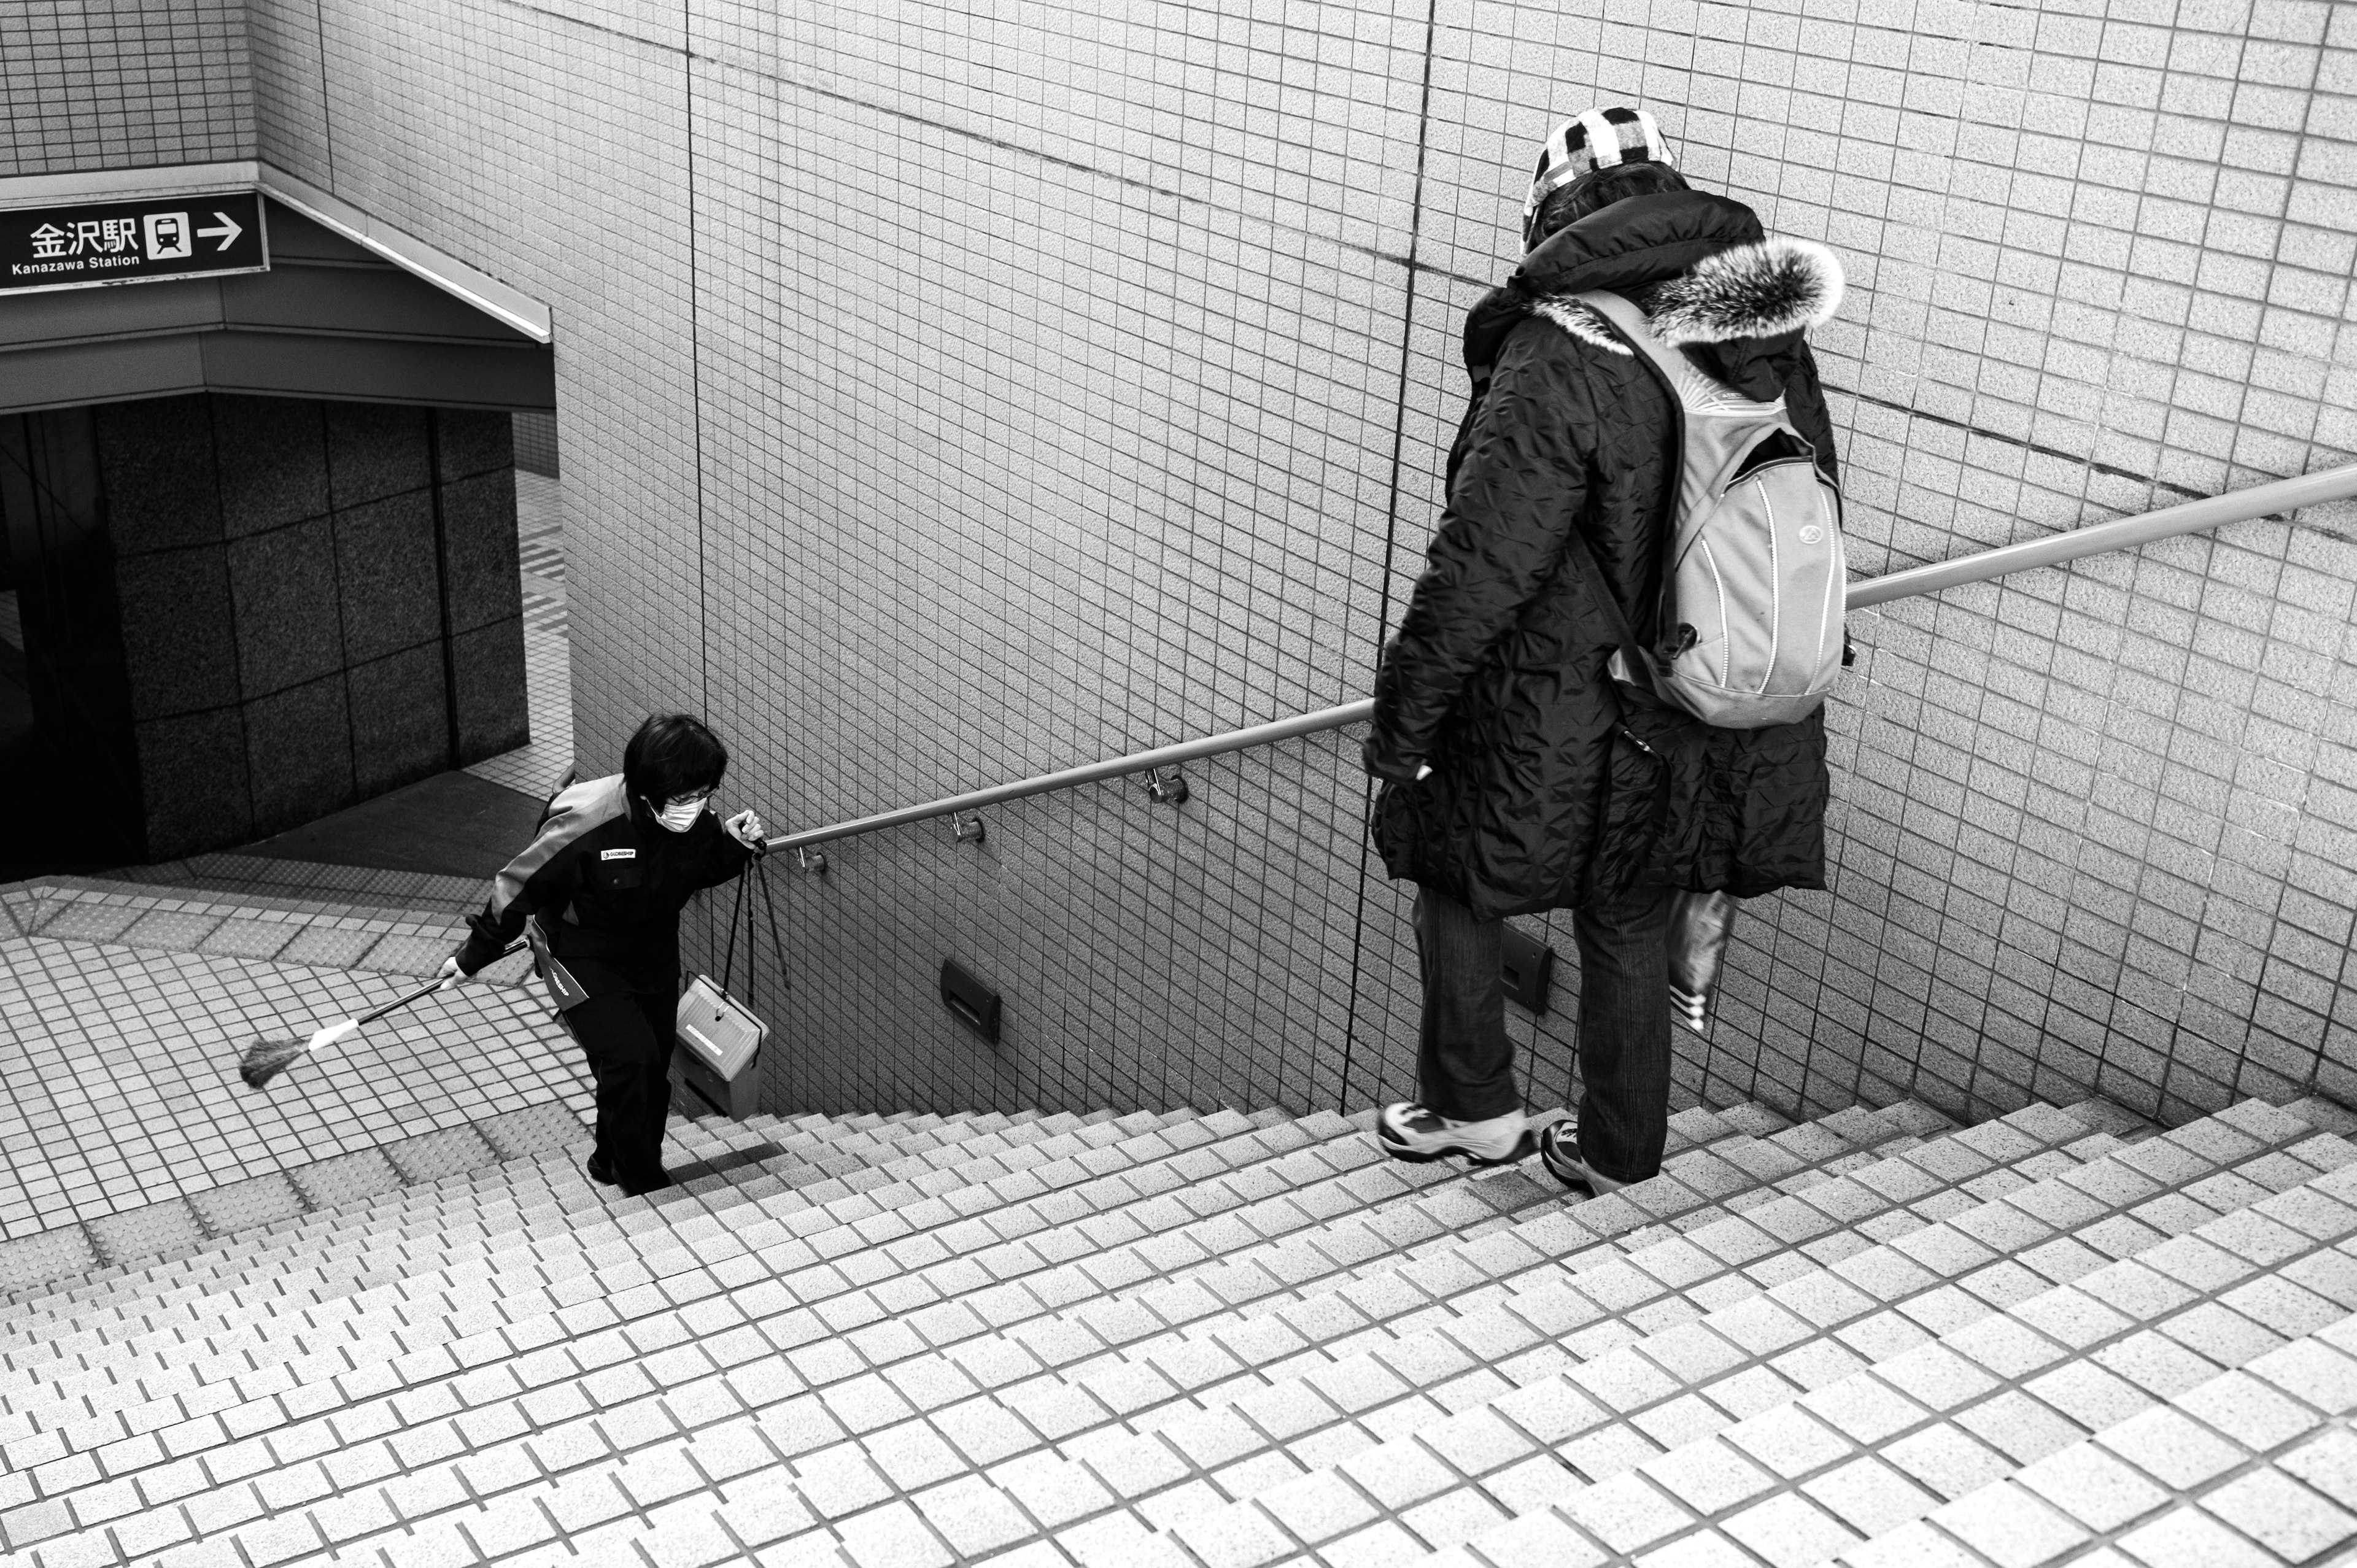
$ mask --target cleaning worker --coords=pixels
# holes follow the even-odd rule
[[[470,918],[471,935],[440,969],[445,987],[457,985],[493,961],[522,933],[528,933],[538,969],[572,1035],[582,1047],[596,1085],[595,1144],[585,1167],[592,1179],[635,1196],[671,1185],[661,1163],[680,983],[678,916],[694,892],[728,882],[766,849],[764,823],[749,809],[718,821],[711,802],[728,764],[727,750],[712,730],[693,716],[649,716],[626,746],[622,773],[573,785],[554,797],[532,843],[500,872],[482,914]]]

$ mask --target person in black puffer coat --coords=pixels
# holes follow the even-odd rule
[[[1365,767],[1381,780],[1372,831],[1390,875],[1418,885],[1415,918],[1424,993],[1417,1101],[1385,1108],[1376,1141],[1392,1157],[1503,1163],[1538,1149],[1558,1178],[1601,1192],[1657,1173],[1665,1139],[1671,1051],[1665,929],[1677,890],[1821,888],[1827,779],[1822,717],[1750,731],[1679,724],[1679,787],[1657,796],[1655,756],[1632,744],[1652,717],[1607,671],[1618,638],[1599,596],[1609,595],[1641,641],[1654,641],[1666,536],[1681,469],[1677,412],[1649,366],[1577,293],[1603,288],[1629,296],[1705,372],[1753,401],[1781,400],[1829,478],[1835,474],[1832,429],[1804,331],[1832,317],[1842,290],[1839,265],[1821,245],[1768,237],[1748,206],[1686,188],[1645,112],[1616,107],[1585,113],[1551,135],[1526,203],[1523,263],[1468,316],[1464,350],[1474,394],[1448,460],[1448,502],[1420,581],[1379,667]],[[1500,967],[1505,916],[1572,908],[1583,979],[1577,1044],[1585,1093],[1576,1120],[1530,1132],[1504,1027]]]

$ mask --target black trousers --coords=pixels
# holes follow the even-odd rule
[[[1666,1140],[1672,1050],[1666,937],[1675,891],[1642,887],[1620,897],[1577,908],[1574,923],[1580,966],[1578,1052],[1584,1091],[1577,1116],[1580,1158],[1598,1174],[1625,1183],[1657,1175]],[[1419,1036],[1419,1093],[1424,1105],[1452,1121],[1487,1120],[1523,1109],[1505,1020],[1501,970],[1504,922],[1478,919],[1468,907],[1428,887],[1419,887],[1414,913],[1424,992]]]
[[[583,1049],[596,1086],[595,1154],[612,1170],[624,1190],[641,1191],[664,1186],[661,1151],[670,1104],[669,1062],[676,1047],[676,999],[668,993],[621,992],[593,996],[565,1012],[564,1017]]]

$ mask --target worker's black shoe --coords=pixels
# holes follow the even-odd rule
[[[674,1185],[666,1172],[658,1170],[655,1179],[648,1183],[621,1182],[622,1191],[629,1196],[644,1196],[651,1193],[669,1188]]]
[[[594,1154],[585,1164],[585,1172],[593,1181],[605,1186],[618,1185],[619,1178],[608,1162],[601,1155]]]

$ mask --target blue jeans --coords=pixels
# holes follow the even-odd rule
[[[1577,1036],[1584,1093],[1577,1112],[1582,1162],[1608,1179],[1631,1183],[1658,1174],[1666,1137],[1672,1047],[1666,932],[1676,892],[1668,888],[1641,888],[1620,897],[1582,907],[1574,915],[1582,983]],[[1419,1086],[1423,1104],[1453,1120],[1482,1120],[1519,1111],[1524,1102],[1513,1081],[1513,1049],[1505,1031],[1501,972],[1503,921],[1477,919],[1466,906],[1428,887],[1419,887],[1415,914],[1423,993],[1419,1041]]]

